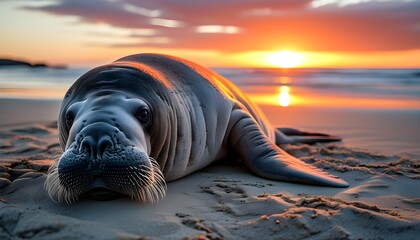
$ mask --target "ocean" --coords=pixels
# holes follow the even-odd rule
[[[274,125],[282,126],[286,125],[316,131],[323,131],[343,137],[344,144],[358,148],[366,148],[390,154],[408,153],[420,155],[420,69],[281,69],[269,68],[265,69],[245,68],[215,68],[214,70],[229,79],[245,92],[252,100],[260,106]],[[71,68],[67,69],[10,67],[0,69],[0,126],[32,121],[46,121],[56,118],[61,98],[74,81],[89,69],[83,68]],[[16,119],[16,109],[26,107],[29,103],[32,107]]]

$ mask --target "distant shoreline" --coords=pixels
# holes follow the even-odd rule
[[[0,58],[0,68],[5,67],[12,67],[16,66],[21,67],[42,68],[56,68],[65,69],[68,67],[64,65],[49,65],[45,63],[41,62],[35,63],[31,63],[26,61],[18,60],[14,59]]]

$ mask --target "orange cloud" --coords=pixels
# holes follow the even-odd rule
[[[328,5],[317,8],[312,7],[315,1],[303,0],[269,1],[224,1],[220,0],[206,1],[194,1],[180,0],[175,2],[159,0],[153,1],[136,1],[124,0],[116,1],[94,0],[90,1],[78,0],[63,0],[53,4],[35,7],[28,6],[23,9],[34,11],[40,11],[52,14],[66,16],[76,16],[80,18],[80,23],[105,23],[115,27],[131,29],[132,33],[128,33],[126,37],[131,39],[130,43],[116,42],[108,46],[119,47],[150,47],[216,50],[224,52],[259,51],[278,49],[298,48],[305,51],[344,52],[397,51],[401,50],[420,49],[420,33],[419,29],[420,15],[420,3],[415,1],[368,2],[363,4],[356,4],[342,7],[338,0],[336,5]],[[153,31],[153,35],[138,36],[133,29],[147,29]],[[164,41],[155,41],[158,39],[167,39]]]

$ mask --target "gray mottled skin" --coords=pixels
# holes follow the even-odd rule
[[[215,161],[225,159],[230,153],[236,153],[251,171],[260,176],[272,179],[338,187],[349,186],[345,181],[314,168],[289,155],[276,145],[280,143],[330,141],[338,140],[327,135],[306,133],[293,129],[274,129],[264,115],[236,86],[217,73],[191,62],[171,56],[152,54],[140,54],[122,58],[110,64],[93,69],[76,81],[64,98],[59,117],[60,144],[65,151],[74,150],[83,145],[85,136],[95,132],[93,139],[104,142],[102,135],[111,136],[110,144],[127,146],[113,152],[123,153],[131,146],[136,149],[136,154],[145,155],[144,159],[151,157],[157,161],[167,182],[175,180],[203,168]],[[134,115],[137,108],[144,105],[151,109],[152,119],[147,125],[139,122]],[[113,151],[96,142],[97,153],[92,149],[90,157],[83,157],[85,162],[94,161],[100,162],[100,155]],[[66,114],[70,111],[75,115],[72,127],[66,124]],[[128,157],[123,160],[129,163],[132,159]],[[68,162],[65,166],[74,164],[73,160]],[[108,134],[115,131],[116,135]]]

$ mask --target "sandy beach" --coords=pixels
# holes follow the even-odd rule
[[[0,240],[19,239],[115,239],[212,240],[285,239],[420,240],[420,0],[392,0],[219,1],[49,0],[0,0],[0,222]],[[258,176],[344,188],[324,187],[265,179]],[[287,144],[279,146],[294,158],[277,149],[268,139]],[[262,110],[253,112],[244,95]],[[296,142],[309,142],[315,140],[324,142],[310,145]],[[273,132],[272,125],[288,136]],[[64,155],[59,142],[67,148]],[[238,93],[229,83],[243,91]],[[137,202],[122,194],[131,195]],[[61,124],[57,123],[59,112]]]
[[[340,189],[272,181],[255,176],[239,163],[233,164],[218,163],[179,180],[168,184],[167,196],[156,205],[142,204],[126,199],[119,199],[111,201],[98,201],[85,199],[73,205],[55,203],[48,196],[43,186],[49,164],[61,154],[58,139],[55,118],[59,101],[6,100],[1,101],[4,119],[0,131],[0,239],[76,239],[256,239],[260,238],[273,239],[416,239],[420,231],[420,158],[415,153],[386,153],[376,150],[349,147],[345,138],[343,143],[307,145],[301,144],[283,146],[288,152],[306,162],[339,176],[350,183],[350,188]],[[311,127],[297,116],[284,122],[278,110],[262,107],[274,124],[296,122],[298,127]],[[327,126],[318,126],[316,130],[328,130]],[[309,114],[307,110],[295,114]]]

